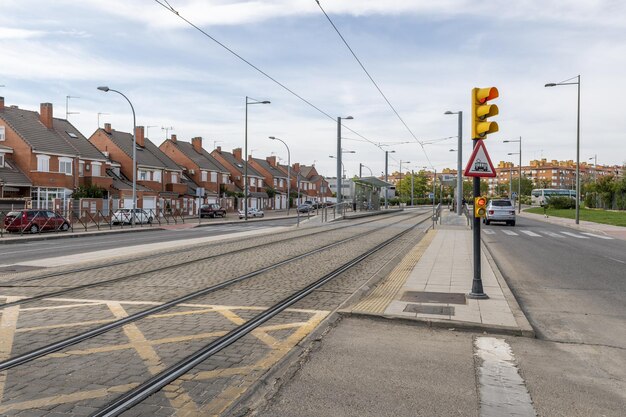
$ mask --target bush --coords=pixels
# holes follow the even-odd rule
[[[569,197],[563,196],[552,196],[548,201],[548,207],[555,209],[570,209],[575,208],[575,200]]]

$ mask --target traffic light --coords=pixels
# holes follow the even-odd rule
[[[474,198],[474,211],[475,217],[485,217],[486,215],[487,198],[482,196],[479,196]]]
[[[487,120],[487,118],[498,115],[499,111],[497,105],[493,104],[486,104],[490,101],[499,97],[499,93],[497,87],[490,87],[486,88],[476,88],[472,89],[472,139],[484,139],[489,134],[499,131],[497,122],[491,122]]]

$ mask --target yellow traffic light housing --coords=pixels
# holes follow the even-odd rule
[[[487,104],[490,101],[499,97],[499,93],[497,87],[489,87],[487,88],[473,88],[472,93],[472,139],[484,139],[488,134],[496,132],[499,130],[497,122],[491,122],[486,119],[500,114],[497,105]]]
[[[487,198],[482,196],[479,196],[474,198],[474,216],[480,218],[480,217],[484,217],[486,216],[487,208]]]

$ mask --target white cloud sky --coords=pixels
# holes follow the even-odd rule
[[[505,154],[518,150],[501,140],[523,136],[525,162],[532,158],[575,159],[576,87],[543,88],[543,84],[581,75],[581,161],[598,154],[598,163],[626,163],[626,120],[620,107],[626,88],[622,75],[626,66],[626,5],[619,1],[584,0],[565,2],[553,0],[494,1],[328,0],[320,2],[417,137],[426,140],[456,135],[456,118],[442,115],[445,110],[464,111],[464,160],[469,155],[469,98],[471,87],[495,85],[500,89],[500,131],[486,142],[493,161],[517,159]],[[266,139],[271,135],[283,138],[291,145],[292,160],[307,164],[314,162],[323,175],[334,175],[335,163],[328,157],[336,151],[336,123],[305,104],[206,38],[153,1],[93,0],[82,1],[0,0],[0,54],[0,93],[8,104],[37,110],[40,102],[54,102],[56,116],[64,117],[66,95],[81,97],[70,101],[71,120],[87,137],[95,130],[98,111],[102,122],[111,122],[115,128],[129,130],[132,120],[127,104],[121,97],[96,91],[98,84],[121,90],[134,102],[139,124],[153,125],[148,134],[159,144],[165,136],[161,126],[172,126],[180,141],[203,135],[206,148],[215,142],[228,149],[243,145],[245,96],[271,100],[271,105],[249,107],[249,146],[255,157],[285,154],[282,144]],[[427,164],[425,156],[350,55],[313,0],[232,1],[228,0],[169,0],[181,14],[331,116],[353,115],[355,119],[344,123],[374,142],[414,142],[397,146],[389,167],[397,170],[397,160],[410,160],[416,168]],[[344,155],[347,172],[357,173],[359,161],[378,174],[384,169],[384,153],[372,144],[346,139],[343,146],[358,153]],[[455,167],[457,143],[454,139],[425,147],[436,168]],[[345,138],[359,138],[344,128]]]

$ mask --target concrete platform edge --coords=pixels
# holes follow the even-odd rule
[[[522,336],[531,338],[535,338],[536,336],[535,332],[516,299],[514,295],[510,289],[506,280],[499,269],[491,253],[485,243],[481,239],[481,246],[492,270],[497,279],[506,300],[516,321]]]

